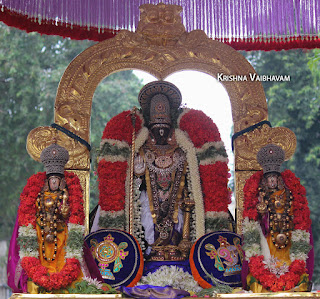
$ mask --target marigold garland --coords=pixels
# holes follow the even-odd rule
[[[49,291],[64,288],[76,280],[79,275],[81,270],[79,260],[75,258],[66,258],[66,262],[61,271],[57,273],[49,273],[46,267],[42,266],[39,258],[31,256],[26,256],[22,258],[21,264],[28,276],[30,278],[38,285]],[[36,230],[36,201],[38,194],[42,190],[46,177],[46,172],[41,172],[34,175],[29,178],[20,198],[19,215],[18,221],[20,226],[27,226],[31,224],[34,231]],[[83,225],[85,216],[84,214],[83,203],[82,190],[79,179],[75,174],[71,173],[65,172],[66,183],[68,188],[69,196],[68,202],[70,207],[70,212],[69,223],[79,225]]]
[[[255,255],[250,258],[249,263],[249,268],[250,272],[259,282],[265,289],[270,290],[274,292],[279,291],[288,291],[295,287],[299,282],[302,274],[306,273],[306,265],[305,261],[297,259],[290,264],[288,272],[278,277],[265,267],[263,255]],[[293,197],[292,203],[294,220],[294,230],[304,230],[308,232],[311,226],[310,213],[306,196],[305,188],[300,183],[300,181],[291,170],[287,170],[281,173],[281,175],[285,184],[289,189]],[[244,218],[248,217],[252,221],[258,222],[258,213],[256,207],[258,202],[259,184],[263,176],[263,172],[259,171],[252,175],[247,181],[244,187],[244,209],[243,216]]]

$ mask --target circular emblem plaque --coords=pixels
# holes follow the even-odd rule
[[[113,287],[124,286],[132,287],[140,280],[143,270],[143,257],[141,249],[134,237],[128,233],[123,231],[112,229],[102,229],[85,236],[85,241],[89,247],[94,258],[99,268],[101,274],[105,282]]]
[[[190,264],[193,276],[203,288],[209,288],[217,283],[224,284],[234,287],[238,287],[242,286],[241,277],[242,262],[244,257],[241,245],[241,237],[235,233],[229,232],[214,232],[205,235],[198,239],[191,249],[190,256]]]

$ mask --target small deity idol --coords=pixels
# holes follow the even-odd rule
[[[247,278],[249,289],[255,292],[280,291],[307,291],[309,279],[305,270],[307,258],[311,248],[310,241],[310,213],[305,195],[305,190],[292,172],[288,170],[280,173],[280,166],[284,162],[285,154],[281,147],[273,144],[268,144],[257,153],[257,160],[264,170],[253,175],[246,183],[244,189],[245,203],[243,231],[244,235],[244,248],[249,264],[249,274]]]
[[[84,220],[84,215],[82,191],[79,179],[75,174],[63,171],[69,157],[69,152],[64,148],[54,143],[42,151],[40,158],[45,167],[46,172],[40,172],[30,177],[21,195],[16,226],[10,244],[8,264],[8,284],[14,292],[20,292],[37,293],[41,292],[58,293],[65,293],[66,289],[82,279],[83,275],[91,276],[84,260],[83,248]],[[92,257],[88,254],[89,262]],[[98,271],[97,266],[93,271]]]

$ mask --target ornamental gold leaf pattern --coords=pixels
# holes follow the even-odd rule
[[[289,129],[284,127],[278,127],[272,128],[267,125],[264,125],[259,128],[238,137],[235,141],[235,166],[236,170],[260,170],[261,168],[257,161],[256,156],[259,150],[264,146],[271,143],[280,146],[284,150],[285,154],[285,160],[289,160],[295,152],[296,144],[296,137],[294,133]]]
[[[254,171],[236,171],[236,183],[235,185],[236,189],[235,191],[237,196],[236,197],[236,204],[237,208],[236,213],[237,224],[236,222],[237,228],[237,232],[238,234],[242,234],[243,211],[244,207],[244,196],[243,189],[247,180],[248,179],[256,172]]]

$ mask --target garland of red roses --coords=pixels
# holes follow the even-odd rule
[[[228,212],[228,206],[231,199],[229,190],[227,186],[229,174],[228,167],[227,163],[218,161],[214,164],[206,165],[200,165],[199,168],[200,176],[202,184],[202,190],[203,194],[204,206],[205,211]]]
[[[293,288],[299,283],[301,275],[306,272],[306,265],[304,261],[300,260],[295,260],[290,264],[288,272],[278,277],[265,268],[264,259],[263,255],[251,257],[249,261],[249,268],[250,272],[259,282],[263,287],[274,292],[291,290]],[[306,197],[306,189],[300,184],[300,180],[289,170],[285,170],[281,175],[285,184],[289,189],[293,197],[292,203],[294,220],[294,228],[308,231],[311,225],[310,214]],[[244,188],[244,207],[243,218],[247,217],[252,220],[257,221],[258,215],[256,207],[258,200],[258,187],[263,175],[262,170],[252,175],[247,181]]]
[[[33,257],[23,257],[21,263],[29,278],[33,279],[33,282],[49,291],[61,289],[66,287],[76,280],[79,275],[81,270],[79,260],[75,258],[67,258],[64,266],[60,272],[56,273],[49,273],[46,267],[42,266],[39,258]],[[19,216],[19,226],[27,226],[31,224],[35,230],[36,221],[36,200],[39,193],[42,189],[45,182],[46,176],[45,172],[41,172],[30,177],[20,197]],[[74,173],[65,172],[66,183],[68,187],[70,212],[69,222],[75,224],[84,225],[85,214],[84,216],[82,190],[79,179]]]
[[[271,273],[269,269],[265,268],[265,264],[263,263],[264,257],[261,255],[255,256],[250,258],[249,264],[249,268],[250,272],[259,282],[264,288],[270,290],[274,292],[281,291],[287,291],[293,288],[299,283],[301,275],[306,272],[306,266],[304,261],[300,260],[296,260],[291,263],[289,267],[289,271],[279,277],[272,273]]]

